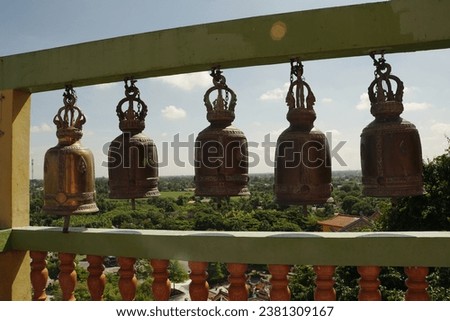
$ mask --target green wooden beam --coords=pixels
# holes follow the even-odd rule
[[[298,57],[302,60],[312,60],[366,55],[372,51],[401,52],[446,48],[450,48],[450,21],[448,17],[450,2],[441,0],[392,0],[394,1],[322,9],[280,14],[192,26],[133,35],[4,57],[0,57],[0,89],[22,89],[32,92],[44,91],[63,88],[67,84],[79,86],[119,81],[129,76],[140,78],[208,70],[219,63],[223,68],[229,68],[289,62],[289,58]]]
[[[11,229],[6,229],[4,230],[0,230],[0,253],[5,252],[10,249],[10,243]]]
[[[11,237],[11,248],[15,250],[30,250],[49,251],[82,254],[122,256],[140,258],[171,259],[213,262],[253,263],[258,264],[291,264],[361,266],[369,265],[384,266],[409,266],[450,267],[450,257],[447,252],[450,247],[450,232],[424,232],[344,233],[272,232],[205,232],[183,231],[95,229],[72,228],[69,233],[62,233],[61,228],[41,227],[14,228]]]

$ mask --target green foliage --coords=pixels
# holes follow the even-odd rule
[[[136,278],[140,280],[147,280],[151,279],[152,274],[153,270],[149,262],[149,260],[145,259],[137,259],[135,265],[135,270]]]
[[[431,300],[440,301],[450,301],[450,268],[435,268],[431,270],[428,276],[427,280],[429,283],[428,291]]]
[[[424,165],[424,186],[426,191],[425,195],[401,198],[396,201],[388,212],[383,217],[383,227],[385,230],[400,231],[435,231],[450,230],[450,153],[448,149],[445,154],[437,157]]]
[[[335,272],[335,287],[337,299],[341,301],[353,301],[357,300],[358,293],[359,289],[358,284],[359,275],[356,267],[338,266]]]
[[[106,282],[103,297],[104,300],[109,301],[118,301],[122,300],[118,286],[119,281],[119,277],[118,274],[114,273],[107,273],[106,276]]]
[[[50,253],[47,258],[47,265],[48,275],[50,279],[56,280],[58,276],[59,272],[59,261],[57,255]]]
[[[292,300],[297,301],[310,301],[314,300],[315,280],[315,273],[312,266],[305,266],[295,265],[292,271],[292,275],[289,279],[289,287],[291,291],[291,296]]]
[[[251,196],[219,200],[195,197],[191,190],[194,186],[192,177],[180,177],[160,178],[161,197],[140,200],[136,200],[136,210],[132,210],[129,201],[108,199],[108,180],[103,178],[96,179],[98,214],[86,216],[72,216],[70,226],[79,226],[103,228],[160,229],[179,230],[278,231],[320,231],[317,221],[325,219],[341,210],[346,214],[369,215],[378,210],[383,213],[382,220],[376,228],[378,230],[450,230],[450,192],[449,188],[450,168],[450,157],[448,152],[438,157],[424,165],[424,178],[427,195],[398,199],[391,207],[390,200],[362,197],[360,179],[353,173],[342,173],[333,177],[334,190],[332,195],[335,203],[308,209],[305,214],[303,207],[296,206],[280,207],[273,200],[273,175],[262,175],[252,176],[250,182]],[[406,288],[403,268],[383,267],[379,277],[381,284],[380,288],[383,300],[403,300]],[[311,266],[295,266],[290,277],[290,286],[293,300],[312,300],[314,293],[314,272]],[[32,180],[30,194],[30,219],[32,225],[62,226],[62,219],[42,213],[43,200],[42,181]],[[356,300],[359,289],[358,283],[359,275],[354,267],[337,267],[335,275],[335,288],[339,300]],[[450,300],[450,269],[436,268],[430,270],[428,278],[430,295],[433,300]],[[137,300],[153,300],[151,290],[151,268],[146,259],[136,261],[136,274],[138,278]],[[228,274],[225,263],[210,263],[208,267],[208,281],[211,286],[226,282]],[[104,300],[120,300],[117,273],[108,273],[104,294]],[[75,291],[78,300],[90,299],[87,287],[87,274],[85,270],[77,268],[78,276],[78,284]],[[183,282],[187,277],[186,271],[180,271],[179,262],[170,262],[170,277],[173,284]],[[59,272],[57,257],[50,255],[47,266],[51,280],[56,280]],[[58,281],[50,282],[47,292],[57,299],[62,299]]]
[[[228,272],[227,271],[226,265],[225,263],[217,262],[212,262],[208,264],[207,272],[208,274],[208,282],[211,288],[218,284],[224,283],[227,279]]]
[[[151,289],[152,285],[152,280],[145,280],[141,283],[139,283],[136,292],[136,296],[135,300],[138,301],[150,301],[154,299],[153,294]]]
[[[169,278],[171,281],[175,289],[175,284],[177,283],[181,283],[189,279],[189,275],[186,270],[180,263],[178,260],[170,260],[168,269],[169,271]]]
[[[380,289],[382,297],[382,300],[389,301],[403,301],[405,296],[406,288],[405,282],[406,276],[402,267],[382,267],[380,273],[379,277],[380,283]]]

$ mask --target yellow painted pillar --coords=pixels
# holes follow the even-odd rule
[[[29,225],[29,151],[30,129],[30,93],[17,90],[2,90],[0,94],[0,229],[12,228]],[[11,251],[4,253],[0,253],[0,300],[31,300],[31,288],[29,276],[30,270],[30,261],[28,253],[23,251]]]

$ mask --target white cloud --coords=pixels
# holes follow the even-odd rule
[[[190,91],[197,87],[204,88],[208,87],[213,86],[211,77],[208,72],[198,72],[196,73],[180,74],[176,75],[160,77],[159,79],[163,82],[169,84],[185,91]]]
[[[280,88],[276,88],[268,91],[262,94],[259,99],[263,101],[276,100],[281,100],[285,98],[287,92],[290,85],[289,81]]]
[[[370,102],[369,97],[367,93],[364,93],[360,95],[360,99],[358,103],[355,108],[359,110],[365,110],[370,109]]]
[[[404,103],[404,109],[408,111],[412,111],[425,110],[431,108],[431,104],[427,103],[422,103],[413,102],[409,103]]]
[[[166,106],[165,108],[161,110],[163,117],[169,120],[176,120],[185,118],[186,116],[187,115],[185,110],[172,105],[168,105],[170,106]]]
[[[341,132],[339,130],[335,129],[330,129],[332,130],[326,130],[326,133],[330,133],[332,136],[336,136],[336,137],[341,135]]]
[[[31,126],[30,131],[32,132],[30,133],[34,133],[51,132],[53,130],[51,126],[46,123],[42,123],[41,125],[37,126]],[[55,130],[56,132],[56,129]]]
[[[405,87],[404,90],[404,94],[412,94],[420,92],[419,88],[417,87]]]
[[[403,103],[404,107],[404,109],[408,111],[412,111],[425,110],[431,108],[431,104],[427,103],[410,102],[408,103]],[[360,95],[360,99],[358,103],[355,107],[356,109],[361,110],[366,110],[370,109],[371,105],[368,94],[364,93]]]
[[[321,99],[321,102],[325,104],[329,104],[333,102],[333,99],[331,98],[325,98]]]
[[[103,83],[105,84],[101,84],[93,86],[94,89],[101,90],[103,91],[108,90],[117,86],[117,83]]]
[[[269,134],[271,139],[275,138],[275,139],[287,128],[282,128],[278,129],[275,129],[270,131]]]
[[[450,133],[450,124],[446,123],[436,123],[432,125],[431,126],[430,128],[433,133],[443,135],[449,135]]]

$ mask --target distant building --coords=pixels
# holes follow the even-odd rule
[[[332,218],[322,221],[318,221],[318,224],[322,226],[322,232],[333,232],[354,231],[360,229],[364,227],[368,227],[372,225],[374,220],[375,220],[379,217],[379,213],[375,213],[370,216],[358,216],[348,215],[337,213]]]

